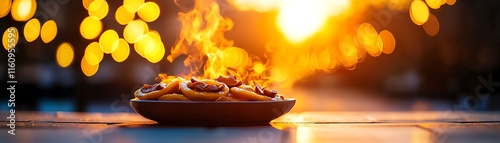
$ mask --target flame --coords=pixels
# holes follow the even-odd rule
[[[187,12],[183,12],[179,13],[179,18],[182,24],[182,28],[177,42],[171,50],[171,54],[166,59],[172,63],[179,55],[188,55],[183,64],[189,68],[182,74],[186,77],[204,75],[201,77],[213,79],[221,76],[233,75],[247,83],[254,81],[264,85],[267,83],[261,75],[265,70],[259,58],[254,57],[250,57],[244,49],[233,46],[233,41],[229,40],[224,37],[224,33],[232,29],[233,23],[230,19],[221,15],[219,5],[213,0],[196,0],[193,9]]]

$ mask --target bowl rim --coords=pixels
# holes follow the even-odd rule
[[[237,103],[250,104],[254,104],[271,103],[275,103],[290,102],[294,102],[297,100],[294,98],[285,98],[285,100],[279,101],[178,101],[160,100],[144,100],[134,99],[130,99],[130,102],[145,103],[174,103],[193,104],[198,104],[202,103],[207,104],[205,103],[212,104],[232,104]]]

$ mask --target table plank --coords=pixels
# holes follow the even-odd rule
[[[134,113],[88,113],[56,112],[52,113],[44,112],[17,112],[17,116],[20,121],[16,122],[16,136],[12,136],[6,133],[10,129],[6,126],[0,126],[0,137],[3,142],[23,143],[27,142],[76,143],[117,142],[123,143],[136,142],[146,143],[167,141],[172,142],[183,142],[190,143],[195,142],[218,143],[299,143],[306,142],[310,143],[331,142],[415,142],[423,143],[432,142],[498,142],[500,138],[500,124],[498,112],[375,112],[314,112],[290,113],[273,121],[270,125],[262,126],[220,126],[216,127],[192,126],[174,126],[160,125],[153,121],[148,120]],[[8,124],[4,118],[0,123]]]

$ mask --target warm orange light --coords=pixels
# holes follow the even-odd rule
[[[454,5],[455,4],[457,0],[446,0],[446,4],[450,5]]]
[[[35,18],[30,20],[25,24],[23,31],[24,29],[24,34],[23,34],[25,38],[28,42],[31,42],[35,40],[39,37],[40,33],[40,29],[41,29],[39,20]]]
[[[19,33],[16,27],[10,27],[8,28],[7,28],[2,37],[2,44],[5,49],[8,50],[15,47],[17,44],[19,40]]]
[[[150,33],[144,35],[140,37],[138,41],[134,43],[134,48],[137,53],[141,56],[145,58],[145,49],[149,47],[150,49],[154,48],[154,42],[155,42],[152,36],[152,35],[151,31]],[[150,51],[149,49],[148,51]]]
[[[357,30],[357,36],[360,42],[361,43],[366,46],[370,46],[374,44],[376,42],[377,38],[377,32],[373,26],[371,24],[367,23],[360,24]]]
[[[154,2],[146,2],[139,8],[138,13],[139,17],[146,22],[152,22],[156,20],[159,17],[160,13],[160,9],[158,5]]]
[[[234,47],[230,47],[223,50],[222,53],[224,57],[222,59],[222,64],[227,67],[236,69],[241,67],[245,67],[248,62],[249,59],[248,54],[246,51],[240,48]],[[262,69],[257,69],[260,70]]]
[[[265,12],[278,8],[285,0],[229,0],[230,3],[240,10],[245,10],[243,11],[250,10],[254,10],[260,12]]]
[[[134,13],[138,11],[141,5],[144,4],[144,0],[123,0],[123,5],[127,7],[125,7],[128,11],[133,12],[134,12]]]
[[[44,23],[41,28],[41,38],[44,43],[48,43],[52,41],[56,36],[58,31],[56,22],[53,20],[49,20]]]
[[[391,54],[394,50],[396,46],[396,42],[394,37],[392,33],[391,32],[387,30],[384,30],[380,32],[379,37],[382,39],[383,43],[383,47],[382,52],[386,54]]]
[[[346,69],[351,70],[355,69],[356,65],[358,61],[358,55],[360,54],[358,51],[357,45],[355,43],[354,39],[349,36],[346,36],[346,38],[342,40],[339,46],[340,55],[342,55],[340,64]]]
[[[95,0],[82,0],[82,5],[83,3],[84,8],[88,10],[89,5]]]
[[[34,0],[14,0],[11,6],[11,15],[14,20],[19,21],[26,21],[32,18],[34,15],[37,9],[37,2]]]
[[[65,43],[60,44],[58,48],[57,47],[56,58],[57,62],[59,66],[64,68],[69,66],[72,62],[74,57],[74,52],[73,48],[71,44],[67,42],[63,42]]]
[[[141,20],[132,20],[134,21],[130,21],[125,27],[123,31],[123,36],[126,41],[132,44],[138,41],[140,37],[148,32],[149,32],[149,28],[147,24],[143,21]]]
[[[97,42],[91,42],[86,48],[84,54],[84,58],[89,65],[97,65],[102,61],[104,54],[102,50],[101,49],[101,45]]]
[[[286,0],[280,7],[279,14],[277,19],[277,23],[279,28],[290,42],[297,43],[303,42],[305,40],[309,37],[316,33],[322,28],[329,17],[333,15],[337,15],[347,9],[349,5],[349,0],[328,1],[322,0],[312,0],[305,2],[301,0]]]
[[[255,64],[254,63],[253,69],[257,74],[261,74],[265,71],[266,67],[261,63],[259,62]]]
[[[85,61],[85,56],[83,59],[82,57],[81,64],[81,69],[84,74],[88,77],[92,76],[97,72],[99,68],[99,64],[94,65],[90,65],[87,61],[86,59]]]
[[[107,54],[109,54],[116,50],[118,47],[119,41],[119,37],[116,31],[115,31],[111,29],[110,30],[106,30],[100,37],[99,39],[99,43],[101,46],[102,51]]]
[[[427,22],[423,24],[423,28],[426,33],[430,36],[436,36],[438,33],[440,29],[440,26],[439,21],[436,17],[435,15],[431,14],[430,13],[429,18]]]
[[[103,26],[102,22],[98,19],[99,18],[88,16],[90,17],[86,17],[82,22],[80,26],[80,34],[86,39],[94,39],[98,37],[102,30]]]
[[[117,62],[121,62],[125,61],[128,57],[130,52],[130,48],[129,45],[124,39],[120,38],[118,44],[117,49],[111,53],[113,59]]]
[[[6,16],[9,12],[11,8],[12,2],[12,0],[0,0],[0,7],[3,9],[0,9],[0,18],[2,18]]]
[[[373,57],[377,57],[382,53],[383,45],[384,44],[380,36],[377,35],[376,39],[375,37],[375,41],[372,45],[366,46],[365,47],[366,51],[367,49],[368,54],[372,56]]]
[[[420,25],[425,24],[423,23],[427,22],[429,15],[429,10],[426,4],[421,0],[414,0],[411,4],[409,13],[412,20],[415,24]]]
[[[107,15],[109,10],[109,6],[107,2],[108,1],[102,0],[93,0],[95,1],[91,2],[88,8],[88,12],[89,16],[93,16],[97,18],[98,19],[103,19]]]
[[[158,32],[154,31],[152,31],[146,34],[150,37],[151,37],[152,41],[149,41],[143,49],[144,49],[144,57],[149,61],[152,63],[156,63],[160,61],[164,56],[165,52],[165,48],[160,36]]]
[[[130,12],[127,10],[126,10],[125,6],[120,6],[116,11],[115,15],[115,19],[118,23],[122,25],[126,25],[128,22],[132,21],[135,17],[135,13],[131,12]]]
[[[439,9],[443,3],[443,0],[425,0],[425,1],[430,8],[435,9]]]

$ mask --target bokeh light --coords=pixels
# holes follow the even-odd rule
[[[358,61],[358,51],[356,46],[357,46],[354,41],[354,38],[351,38],[351,36],[347,36],[339,43],[339,47],[340,53],[344,57],[340,57],[342,62],[342,66],[344,66],[344,68],[348,70],[352,70],[355,69],[356,65],[356,64]]]
[[[130,52],[130,48],[129,45],[125,39],[121,38],[120,37],[118,44],[117,49],[111,53],[112,58],[117,62],[121,62],[125,61],[128,57]]]
[[[141,19],[147,22],[152,22],[156,20],[159,17],[160,13],[160,9],[158,5],[154,2],[147,2],[143,4],[138,11],[138,14]]]
[[[89,5],[95,0],[82,0],[82,5],[83,3],[84,8],[88,10]]]
[[[425,1],[430,8],[435,9],[439,9],[443,3],[443,0],[425,0]]]
[[[154,36],[154,33],[152,32],[147,33],[149,34],[145,34],[139,38],[139,40],[135,43],[134,44],[134,48],[137,53],[141,56],[145,58],[145,49],[148,47],[154,47],[154,39],[150,36]]]
[[[431,14],[430,13],[429,18],[427,22],[422,25],[424,26],[422,26],[425,32],[430,36],[436,36],[438,33],[440,29],[440,26],[439,21],[436,17],[435,15]]]
[[[16,46],[19,40],[19,33],[16,27],[11,27],[7,29],[6,30],[2,37],[2,44],[5,49],[8,50]]]
[[[40,33],[41,38],[44,43],[48,43],[50,42],[56,37],[58,30],[56,22],[53,20],[48,20],[43,24],[41,28],[41,33]]]
[[[40,33],[40,29],[41,29],[39,20],[35,18],[34,18],[30,20],[25,24],[23,31],[25,32],[23,33],[25,38],[28,42],[31,42],[35,40],[39,37]]]
[[[113,51],[117,49],[119,40],[119,36],[118,36],[117,32],[111,29],[110,30],[106,30],[100,37],[99,39],[99,43],[101,46],[102,51],[107,54],[109,54],[113,52]]]
[[[14,20],[19,21],[26,21],[32,18],[34,15],[37,9],[37,2],[34,0],[14,0],[11,6],[11,15]]]
[[[373,44],[371,45],[365,46],[365,48],[368,54],[372,56],[373,57],[377,57],[382,53],[383,45],[384,44],[380,36],[377,35]]]
[[[157,63],[163,59],[165,53],[165,49],[164,45],[162,41],[157,39],[158,38],[153,38],[154,41],[152,42],[154,43],[152,47],[151,48],[151,44],[148,44],[145,50],[144,55],[147,60],[152,63]]]
[[[234,47],[231,47],[227,48],[222,51],[223,53],[224,59],[223,57],[222,62],[226,67],[235,68],[235,69],[241,67],[246,66],[246,65],[248,62],[248,55],[246,51],[240,48]]]
[[[371,24],[367,23],[360,24],[357,30],[357,36],[359,40],[362,44],[366,46],[370,46],[374,44],[377,39],[377,32],[373,26]]]
[[[141,36],[149,32],[149,29],[148,24],[141,20],[132,20],[134,21],[130,21],[125,27],[123,32],[123,36],[125,40],[129,43],[134,43],[138,41],[140,36]]]
[[[421,0],[415,0],[411,3],[410,10],[410,16],[412,20],[415,24],[420,25],[424,24],[428,19],[429,15],[429,10],[426,4]]]
[[[128,22],[132,21],[135,17],[135,13],[133,12],[128,11],[125,7],[125,5],[124,7],[123,5],[119,7],[116,11],[115,15],[115,19],[118,23],[122,25],[126,25]]]
[[[455,4],[457,0],[446,0],[446,4],[450,5],[454,5]]]
[[[73,48],[71,44],[67,42],[63,42],[65,43],[61,43],[57,49],[56,54],[56,60],[59,66],[64,68],[69,66],[73,61],[74,57],[74,52]]]
[[[103,19],[107,15],[109,10],[109,6],[107,2],[108,1],[102,0],[96,0],[92,2],[91,3],[88,8],[88,12],[89,16],[94,16],[99,19]]]
[[[12,2],[12,0],[0,0],[0,18],[2,18],[6,16],[6,14],[7,16],[11,8]]]
[[[154,31],[150,31],[139,38],[139,40],[134,44],[134,48],[137,53],[152,63],[156,63],[163,59],[165,52],[165,48],[160,36],[158,32]]]
[[[80,26],[80,34],[86,39],[94,39],[99,36],[103,28],[103,25],[101,21],[95,17],[88,16],[90,17],[86,17],[82,22]]]
[[[88,64],[93,65],[97,65],[102,61],[104,54],[102,50],[101,49],[101,45],[97,42],[92,42],[86,47],[84,55],[84,58]]]
[[[384,30],[380,32],[379,36],[383,42],[383,46],[382,51],[384,54],[391,54],[394,50],[396,46],[396,42],[394,37],[392,33],[391,32],[387,30]]]
[[[144,4],[144,0],[124,0],[123,3],[124,6],[127,6],[125,7],[128,11],[133,12],[134,12],[134,13],[138,11],[141,5],[142,6]]]
[[[81,69],[84,74],[88,77],[92,76],[97,72],[99,68],[99,64],[93,65],[89,64],[85,58],[82,58],[81,63]]]
[[[258,62],[259,63],[255,63],[253,67],[254,72],[258,74],[262,74],[264,72],[266,68],[262,63]]]

